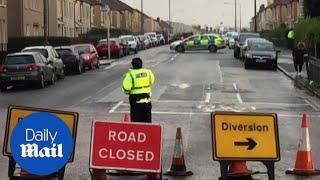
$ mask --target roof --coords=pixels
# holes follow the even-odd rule
[[[161,28],[168,28],[169,30],[170,26],[167,22],[166,22],[162,20],[161,20],[159,24]]]
[[[26,47],[22,50],[36,49],[50,49],[54,47],[50,46],[28,46],[30,47]]]
[[[104,5],[108,5],[111,10],[123,11],[126,10],[133,12],[134,10],[133,8],[119,0],[101,0],[101,4]]]
[[[38,52],[16,52],[18,53],[13,53],[6,55],[9,56],[15,56],[28,55],[35,55],[40,53]]]

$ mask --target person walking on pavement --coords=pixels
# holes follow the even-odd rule
[[[152,121],[151,112],[152,108],[151,101],[151,95],[152,85],[154,84],[155,78],[153,72],[149,69],[143,67],[143,61],[138,57],[132,60],[131,65],[132,63],[132,68],[125,74],[122,88],[125,93],[129,95],[130,108],[131,120],[133,122],[138,122],[151,123]]]
[[[293,49],[292,53],[294,64],[295,69],[298,76],[302,75],[301,74],[304,62],[304,55],[308,53],[307,52],[305,44],[303,42],[299,42],[295,48]]]

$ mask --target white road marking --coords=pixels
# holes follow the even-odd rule
[[[177,56],[181,54],[178,53],[176,54],[172,57],[171,58],[169,61],[170,62],[174,61],[177,57]]]
[[[211,94],[210,93],[206,93],[205,103],[209,103],[210,102]]]
[[[119,102],[114,106],[112,108],[109,112],[109,113],[113,113],[118,107],[120,107],[123,102],[124,101],[121,101]]]
[[[236,83],[233,83],[233,86],[236,91],[238,90],[237,87]]]
[[[256,109],[256,107],[252,106],[251,105],[251,109],[255,111]]]
[[[297,104],[281,103],[277,103],[261,102],[248,102],[245,104],[258,105],[262,105],[277,106],[295,106],[293,107],[298,106],[307,106],[310,104]]]
[[[107,70],[112,68],[116,66],[117,64],[116,63],[112,63],[111,65],[106,67],[105,70]]]
[[[220,83],[223,83],[223,77],[220,65],[220,63],[218,63],[218,71],[220,79]]]
[[[91,96],[89,96],[85,98],[80,101],[80,103],[84,102],[93,97]]]
[[[310,100],[305,99],[304,101],[310,106],[314,109],[312,110],[318,111],[318,108],[309,101]]]
[[[240,94],[238,92],[237,94],[237,98],[240,104],[243,104],[243,101]]]

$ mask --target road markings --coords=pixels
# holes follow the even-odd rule
[[[311,107],[312,107],[313,110],[318,111],[318,108],[309,101],[310,100],[304,99],[305,102]]]
[[[206,93],[205,103],[209,103],[210,102],[211,94],[210,93]]]
[[[120,107],[123,102],[124,101],[121,101],[119,102],[114,106],[112,108],[109,112],[110,113],[116,112],[114,111],[119,107]]]
[[[179,57],[180,53],[175,54],[172,58],[171,56],[171,59],[168,61],[170,62],[174,61],[177,57],[178,55]]]
[[[241,93],[237,93],[236,95],[239,103],[242,104],[243,104],[243,101],[240,94]],[[238,88],[235,82],[234,84],[233,82],[233,86],[236,91],[238,91]]]
[[[256,107],[252,106],[251,105],[251,109],[254,111],[256,111]]]
[[[277,106],[295,106],[293,107],[300,106],[307,106],[310,104],[299,104],[295,103],[297,104],[282,103],[277,103],[261,102],[248,102],[245,104],[258,105],[262,105]]]
[[[223,77],[220,65],[220,63],[218,63],[218,71],[220,79],[220,83],[223,83]]]

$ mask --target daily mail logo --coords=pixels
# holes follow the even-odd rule
[[[30,173],[37,175],[48,175],[57,172],[66,165],[72,153],[73,149],[73,143],[72,136],[70,130],[66,124],[59,118],[53,114],[41,112],[42,113],[34,113],[22,119],[17,125],[14,129],[11,138],[11,142],[10,144],[14,160],[24,169]]]

